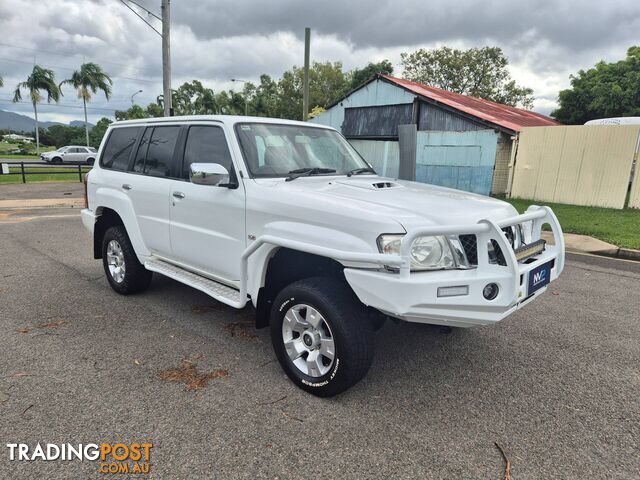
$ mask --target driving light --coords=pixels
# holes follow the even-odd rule
[[[411,264],[411,270],[427,270],[456,268],[456,263],[448,240],[442,236],[425,236],[423,237],[418,237],[413,243],[410,250]],[[378,239],[378,246],[381,253],[388,254],[399,255],[403,235],[381,235]]]
[[[497,296],[499,292],[499,288],[497,284],[493,283],[489,283],[484,287],[483,291],[483,295],[486,300],[494,300]]]
[[[463,296],[468,295],[469,289],[468,285],[462,285],[459,286],[438,287],[437,292],[437,297],[446,297]]]

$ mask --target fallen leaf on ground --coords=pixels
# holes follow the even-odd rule
[[[281,412],[283,416],[299,422],[301,423],[305,422],[303,420],[297,417],[291,415],[283,410]]]
[[[142,364],[140,360],[136,359],[134,359],[133,362],[134,364],[139,366],[140,365]]]
[[[186,384],[186,390],[191,391],[201,389],[206,386],[208,382],[214,379],[219,378],[227,377],[229,374],[228,370],[220,369],[215,369],[207,373],[202,373],[198,372],[196,364],[187,360],[183,360],[180,367],[165,370],[158,373],[158,377],[162,380],[176,382],[182,382]]]
[[[236,337],[248,339],[254,339],[258,336],[248,331],[248,329],[251,324],[247,322],[235,322],[227,324],[223,329],[233,337]]]
[[[33,326],[29,327],[25,327],[15,330],[19,333],[28,333],[35,329],[39,329],[56,328],[60,326],[68,323],[67,321],[62,319],[52,321],[39,323]]]
[[[495,445],[499,451],[505,463],[505,465],[504,480],[511,480],[510,470],[511,466],[511,463],[501,446],[496,442],[494,442]]]
[[[33,375],[25,372],[18,372],[11,375],[11,378],[17,378],[31,376]]]

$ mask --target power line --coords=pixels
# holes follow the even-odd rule
[[[124,5],[130,10],[145,23],[160,36],[162,37],[162,33],[160,32],[143,17],[124,0],[120,0],[120,2]],[[154,17],[159,18],[149,11],[143,7],[134,2],[131,3],[133,3],[141,8],[151,15],[156,16]]]
[[[37,105],[40,107],[51,107],[70,108],[74,108],[81,109],[84,107],[79,105],[78,106],[74,105],[62,104],[57,103],[55,104],[41,103]],[[0,99],[0,104],[9,105],[18,103],[19,104],[32,105],[32,103],[27,101],[23,101],[13,102],[14,101]],[[114,112],[119,109],[112,108],[88,107],[87,106],[87,110],[96,110],[103,111]],[[126,108],[121,109],[126,111]]]
[[[52,55],[60,56],[65,57],[69,57],[69,55],[57,52],[50,51],[48,50],[38,49],[20,46],[13,44],[9,44],[0,42],[0,46],[12,48],[40,53],[46,53]],[[95,59],[96,62],[110,64],[125,67],[129,67],[130,65],[110,61],[102,59]],[[81,54],[79,54],[73,54],[77,56]]]
[[[121,79],[125,80],[151,83],[158,83],[158,81],[154,80],[135,78],[132,77],[116,76],[115,75],[110,77],[112,78]],[[4,57],[0,57],[0,60],[5,61],[26,64],[31,65],[34,63],[30,61],[21,60]],[[41,64],[42,66],[60,69],[70,71],[74,71],[77,69],[58,65],[48,64]]]

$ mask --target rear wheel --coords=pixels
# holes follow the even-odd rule
[[[106,276],[112,288],[117,292],[124,295],[141,292],[147,289],[151,280],[152,272],[148,271],[144,267],[138,260],[125,229],[123,225],[117,225],[111,227],[105,232],[102,245],[102,254],[103,264]]]
[[[373,330],[362,305],[344,282],[329,278],[310,278],[293,283],[284,289],[274,301],[270,322],[272,342],[278,359],[285,372],[298,387],[318,396],[325,397],[337,395],[359,382],[366,374],[371,364],[373,355]]]
[[[93,158],[88,158],[85,163],[88,165],[93,165],[95,161],[95,159]]]

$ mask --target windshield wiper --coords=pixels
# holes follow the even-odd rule
[[[335,169],[325,168],[320,168],[317,167],[313,168],[303,168],[292,170],[288,172],[289,176],[284,181],[291,181],[297,178],[307,176],[320,174],[335,173],[336,171]]]
[[[349,177],[353,175],[357,175],[367,173],[371,173],[376,174],[375,170],[373,168],[369,167],[365,167],[361,168],[358,168],[351,170],[346,173],[347,177]]]

